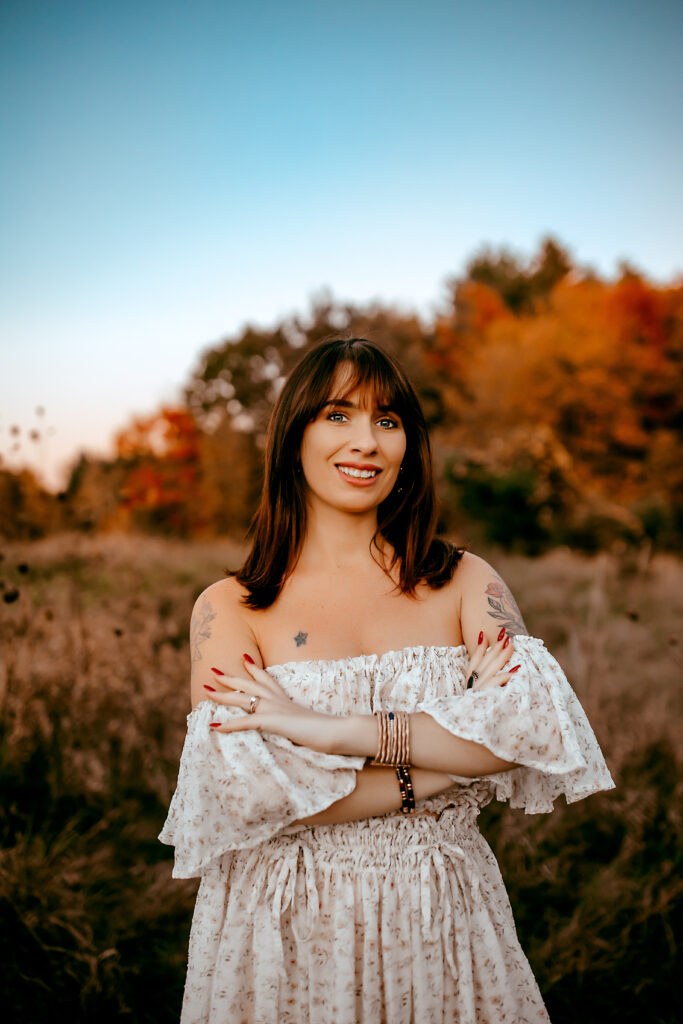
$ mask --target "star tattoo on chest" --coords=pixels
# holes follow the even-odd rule
[[[295,637],[293,638],[295,642],[297,647],[299,647],[306,644],[307,639],[308,635],[306,632],[299,631]]]

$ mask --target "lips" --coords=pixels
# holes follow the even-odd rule
[[[367,486],[377,479],[382,472],[381,468],[371,464],[359,464],[341,463],[335,465],[340,475],[348,482],[355,485]]]

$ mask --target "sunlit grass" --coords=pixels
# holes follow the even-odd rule
[[[5,545],[0,566],[1,594],[17,593],[15,600],[0,602],[3,656],[0,666],[0,760],[2,851],[0,858],[0,928],[6,1011],[35,1023],[62,1018],[158,1022],[178,1020],[195,883],[170,880],[171,851],[156,841],[175,782],[188,705],[188,624],[194,597],[240,555],[230,542],[200,544],[125,536],[65,536]],[[577,690],[605,752],[618,789],[544,816],[531,816],[496,805],[482,814],[482,827],[500,859],[521,935],[555,1021],[674,1021],[674,925],[681,906],[681,702],[683,567],[674,557],[580,558],[559,550],[539,560],[489,554],[517,596],[531,632],[544,638]]]

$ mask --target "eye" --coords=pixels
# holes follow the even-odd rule
[[[400,425],[396,421],[389,417],[383,417],[377,422],[382,426],[391,429],[396,428]]]
[[[337,411],[329,412],[325,419],[335,422],[342,422],[346,418],[344,413]],[[335,419],[335,417],[340,417],[340,419]]]

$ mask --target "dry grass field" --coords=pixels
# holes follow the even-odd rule
[[[188,704],[188,625],[194,597],[240,555],[228,541],[202,544],[114,535],[95,537],[70,534],[37,542],[4,544],[1,563],[0,772],[0,943],[4,1017],[33,1024],[59,1020],[162,1024],[178,1020],[195,883],[170,880],[171,850],[156,841],[175,782]],[[618,789],[540,817],[496,805],[484,811],[481,824],[498,857],[509,888],[521,938],[543,990],[554,1024],[609,1021],[669,1024],[681,1019],[676,962],[683,899],[681,821],[683,563],[671,557],[603,555],[588,559],[559,550],[536,560],[487,553],[516,594],[531,632],[544,638],[577,690],[605,752]]]

